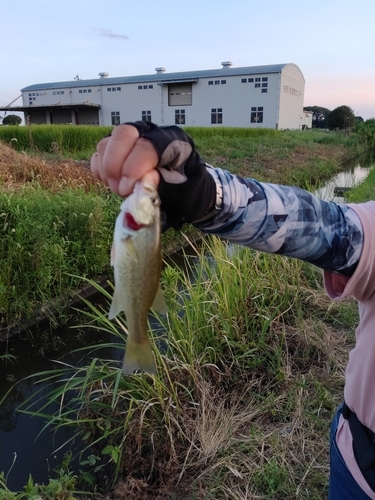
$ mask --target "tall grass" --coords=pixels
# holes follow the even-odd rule
[[[78,126],[66,125],[32,125],[23,127],[16,126],[0,127],[0,140],[9,144],[18,151],[30,151],[42,153],[63,154],[68,154],[75,155],[84,152],[89,156],[95,150],[97,142],[110,133],[113,127],[95,127],[82,125]]]
[[[94,358],[84,367],[37,374],[51,383],[50,400],[59,401],[60,412],[50,417],[50,425],[75,425],[81,430],[98,459],[113,466],[108,487],[118,482],[119,497],[131,500],[140,498],[242,500],[251,498],[322,499],[326,490],[328,471],[327,451],[329,422],[337,401],[336,391],[342,389],[343,367],[337,365],[337,357],[342,351],[343,340],[323,320],[327,320],[327,300],[319,287],[320,275],[299,261],[264,255],[242,248],[229,246],[216,238],[208,238],[186,272],[168,265],[163,272],[163,284],[169,309],[168,316],[160,319],[163,328],[152,336],[158,371],[155,378],[141,374],[123,377],[117,362]],[[122,318],[111,323],[107,318],[108,305],[97,306],[88,302],[87,323],[111,332],[118,337],[117,346],[126,340],[126,320]],[[332,324],[348,318],[344,306],[334,305],[329,314]],[[74,407],[64,407],[65,393],[75,391]],[[44,416],[45,408],[34,412],[31,401],[23,404],[23,411]],[[100,290],[109,301],[110,293]]]
[[[184,129],[195,141],[202,155],[207,156],[210,162],[211,148],[217,148],[217,155],[227,157],[229,151],[242,157],[251,158],[255,153],[271,147],[276,156],[290,153],[293,148],[304,146],[312,147],[318,144],[325,146],[343,146],[354,156],[369,147],[369,140],[373,144],[371,136],[362,132],[346,135],[341,132],[326,132],[315,129],[307,131],[283,131],[261,128],[254,129],[250,128],[222,127],[185,127]],[[0,140],[10,145],[18,151],[28,151],[58,155],[72,155],[76,157],[87,158],[94,152],[97,142],[110,133],[113,127],[97,127],[82,125],[77,126],[69,125],[32,125],[26,127],[12,126],[0,127]]]
[[[98,276],[104,272],[108,272],[110,239],[120,200],[113,196],[104,197],[94,193],[87,193],[82,190],[66,190],[56,194],[41,188],[36,182],[17,191],[8,192],[4,191],[0,192],[0,256],[2,264],[0,268],[0,313],[2,323],[8,325],[33,316],[35,310],[60,295],[77,287],[80,282],[71,275],[90,276]]]

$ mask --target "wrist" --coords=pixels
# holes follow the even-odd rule
[[[208,221],[214,218],[217,214],[221,212],[223,205],[223,190],[222,185],[220,181],[215,174],[215,170],[210,166],[206,164],[206,170],[211,176],[215,184],[216,189],[215,194],[215,199],[213,199],[205,215],[198,219],[193,221],[193,224],[200,224]]]

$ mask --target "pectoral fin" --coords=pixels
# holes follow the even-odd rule
[[[167,306],[164,298],[162,289],[160,283],[153,301],[151,308],[160,314],[166,315],[167,311]]]
[[[134,246],[131,236],[127,236],[124,240],[126,247],[127,250],[131,258],[136,262],[138,262],[138,258],[137,253]]]

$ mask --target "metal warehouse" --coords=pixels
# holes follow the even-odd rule
[[[282,129],[302,129],[311,126],[311,114],[303,111],[304,92],[305,80],[300,69],[294,63],[243,67],[233,67],[231,61],[225,61],[220,69],[167,73],[164,67],[155,68],[155,74],[123,77],[109,77],[108,73],[99,73],[99,78],[85,80],[76,78],[72,81],[35,84],[21,89],[23,106],[0,108],[7,111],[24,111],[26,124],[63,124],[116,125],[127,121],[148,120],[160,125],[170,125],[174,124],[192,126],[260,127]]]

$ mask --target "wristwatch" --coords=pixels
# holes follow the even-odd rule
[[[220,181],[217,177],[214,172],[215,172],[214,168],[207,164],[206,165],[207,170],[213,178],[215,182],[216,188],[216,199],[214,208],[200,219],[193,221],[193,224],[199,224],[207,221],[214,218],[218,213],[220,213],[223,207],[223,190],[222,185]]]

